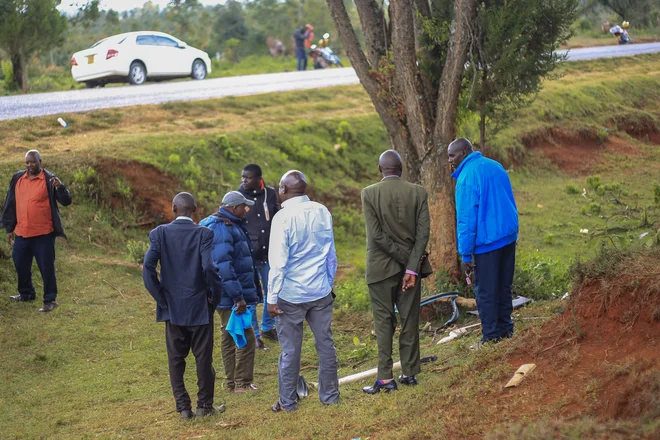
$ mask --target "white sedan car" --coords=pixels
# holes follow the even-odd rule
[[[89,87],[103,86],[110,82],[128,82],[138,85],[148,80],[159,80],[190,76],[194,79],[203,80],[211,70],[211,63],[209,57],[205,52],[189,46],[185,43],[167,34],[159,32],[130,32],[109,37],[97,42],[88,49],[75,53],[71,59],[73,79],[78,82],[84,82]]]

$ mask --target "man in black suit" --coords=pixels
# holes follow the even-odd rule
[[[215,374],[212,364],[213,340],[213,311],[220,301],[222,292],[222,280],[212,260],[212,253],[214,234],[210,229],[195,224],[191,217],[196,208],[193,196],[187,193],[180,193],[173,199],[172,209],[176,219],[172,223],[160,226],[149,233],[150,247],[145,256],[143,272],[143,278],[145,286],[156,302],[157,322],[165,322],[166,338],[170,378],[177,409],[182,419],[217,414],[225,411],[224,404],[217,408],[213,406]],[[199,388],[196,414],[191,411],[191,400],[184,383],[185,360],[191,349],[195,357]],[[160,280],[156,268],[160,260]]]

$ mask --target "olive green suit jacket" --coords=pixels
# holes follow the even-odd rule
[[[392,177],[383,180],[362,190],[362,204],[366,224],[367,250],[366,283],[372,284],[409,270],[417,273],[421,276],[428,276],[432,270],[427,258],[422,261],[430,234],[430,220],[427,191],[422,187],[408,182],[400,178]]]

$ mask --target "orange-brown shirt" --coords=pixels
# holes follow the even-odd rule
[[[53,226],[51,209],[45,175],[43,169],[40,174],[35,178],[30,179],[28,171],[18,180],[15,189],[17,224],[14,231],[16,235],[24,238],[28,238],[52,233],[54,230]]]

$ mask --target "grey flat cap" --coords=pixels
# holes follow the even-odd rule
[[[253,206],[256,202],[246,199],[243,194],[237,191],[232,191],[223,196],[221,207],[233,207],[238,206],[244,204],[248,206]]]

